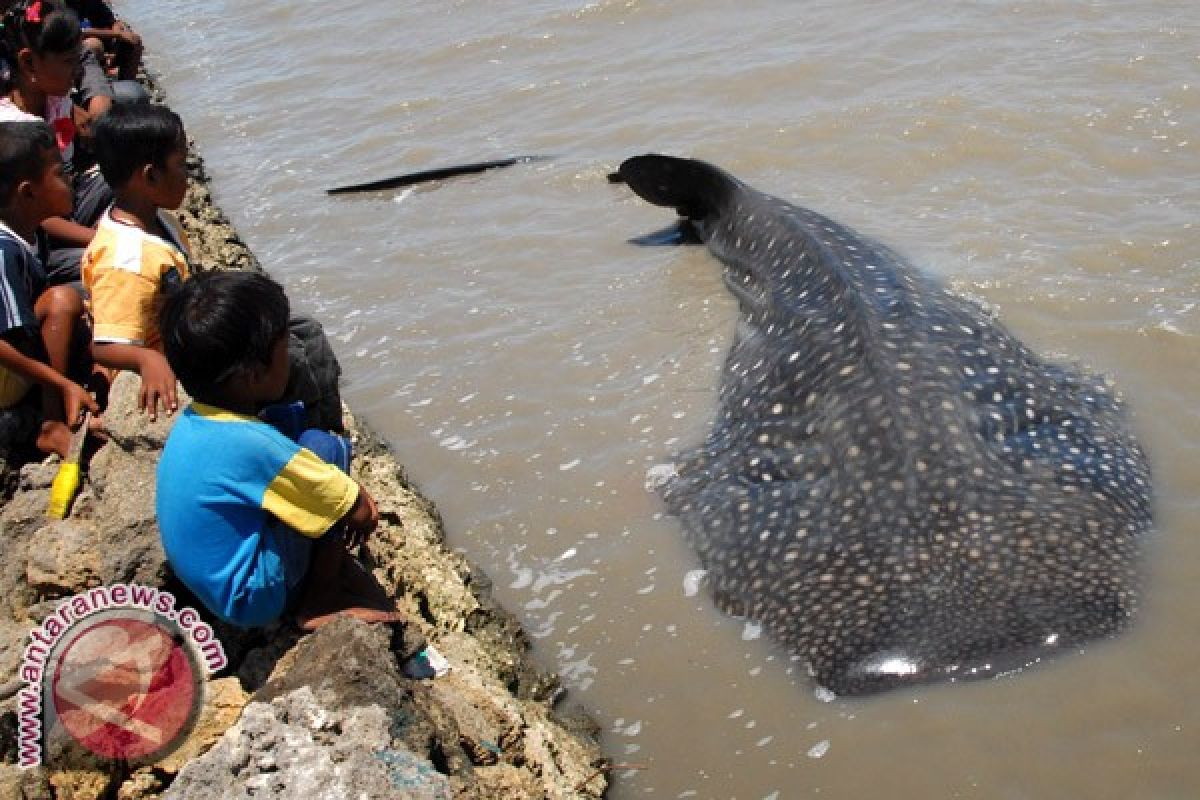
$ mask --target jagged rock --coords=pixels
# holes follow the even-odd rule
[[[495,766],[482,767],[477,770],[480,785],[486,788],[486,794],[477,794],[478,800],[487,800],[491,798],[530,798],[542,796],[542,789],[537,782],[528,772],[508,764],[499,764]]]
[[[69,520],[59,520],[45,525],[33,534],[26,564],[26,582],[30,589],[44,596],[59,597],[76,593],[98,585],[100,581],[102,555],[94,549],[99,538],[95,531]]]
[[[5,589],[0,595],[0,607],[12,620],[22,620],[26,618],[25,610],[34,598],[26,583],[27,554],[34,533],[46,525],[46,504],[48,492],[44,490],[19,491],[11,497],[0,512],[0,583]]]
[[[41,527],[32,536],[27,552],[25,579],[26,586],[41,597],[55,598],[74,594],[97,585],[134,582],[152,586],[161,584],[165,573],[165,559],[153,518],[135,521],[122,514],[119,502],[105,520],[87,519],[54,521]]]
[[[51,788],[45,770],[40,768],[32,768],[28,769],[8,764],[0,764],[0,800],[52,800]]]
[[[22,466],[19,471],[19,487],[24,490],[49,489],[57,472],[60,462],[56,455],[39,462],[33,462]]]
[[[49,780],[55,800],[94,800],[106,796],[114,787],[116,783],[115,770],[108,772],[81,769],[79,770],[64,770],[51,772]]]
[[[249,698],[236,677],[227,677],[208,682],[205,688],[204,705],[192,731],[181,745],[154,765],[158,770],[170,774],[177,774],[187,762],[207,752],[224,733],[236,723]]]
[[[370,625],[351,619],[340,619],[321,628],[314,634],[300,641],[289,655],[280,661],[269,680],[254,696],[255,701],[266,702],[301,688],[310,688],[321,703],[329,707],[375,706],[382,709],[393,719],[394,735],[404,748],[419,753],[427,753],[435,747],[443,748],[445,759],[452,761],[465,760],[465,756],[458,754],[457,736],[445,737],[440,743],[428,710],[414,698],[420,685],[403,677],[392,652],[394,632],[387,626]]]
[[[377,705],[332,707],[321,702],[312,688],[304,686],[275,697],[271,702],[254,702],[247,706],[238,724],[227,732],[212,750],[183,769],[164,797],[169,798],[213,800],[251,796],[263,798],[305,798],[309,800],[397,796],[450,800],[450,781],[429,762],[408,751],[392,747],[390,729],[393,722],[386,710]]]
[[[249,648],[241,659],[237,674],[241,685],[250,691],[255,691],[264,685],[282,657],[294,647],[299,637],[298,633],[279,626],[272,636],[268,637],[265,643],[256,647]],[[221,640],[229,652],[228,637],[223,636]]]
[[[103,414],[104,430],[118,448],[127,452],[140,449],[156,451],[160,450],[174,422],[174,416],[159,411],[155,420],[151,421],[147,413],[138,408],[138,398],[141,384],[140,377],[133,372],[121,371],[114,379],[110,388],[109,403]],[[183,408],[189,400],[180,390],[179,407]]]
[[[440,742],[429,715],[414,702],[413,683],[402,677],[391,651],[391,630],[348,619],[335,621],[302,640],[277,668],[244,711],[241,720],[209,753],[184,767],[166,797],[240,797],[252,792],[266,797],[314,797],[387,796],[402,788],[413,797],[451,797],[448,780],[424,754],[454,742]]]
[[[116,796],[117,800],[143,800],[147,798],[156,798],[165,787],[162,777],[151,768],[144,768],[136,771],[119,786]]]
[[[17,622],[4,616],[0,616],[0,685],[7,685],[10,681],[15,679],[31,626]]]

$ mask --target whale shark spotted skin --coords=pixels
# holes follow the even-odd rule
[[[716,420],[703,444],[676,457],[676,473],[662,493],[706,570],[718,606],[759,622],[776,641],[805,660],[818,684],[840,695],[865,694],[919,682],[989,676],[1024,667],[1056,651],[1113,634],[1130,620],[1139,602],[1139,540],[1152,526],[1150,474],[1146,458],[1127,428],[1120,402],[1103,379],[1041,360],[979,306],[942,288],[895,252],[815,212],[756,191],[720,169],[700,161],[649,155],[626,160],[615,177],[651,203],[674,208],[723,265],[725,282],[740,303],[736,336],[723,368]]]

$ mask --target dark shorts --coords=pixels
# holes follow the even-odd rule
[[[73,208],[71,219],[81,225],[94,228],[103,214],[113,202],[115,196],[98,169],[94,168],[76,175],[73,190]]]
[[[289,320],[289,337],[288,348],[290,363],[289,382],[284,394],[286,400],[303,402],[307,416],[305,427],[320,428],[338,433],[343,432],[342,407],[338,384],[341,368],[320,323],[311,317],[296,315]]]
[[[86,48],[82,48],[80,54],[80,69],[76,87],[76,100],[82,107],[86,108],[89,102],[96,97],[113,97],[113,92],[111,84],[103,68],[92,51]]]
[[[112,81],[112,91],[115,103],[128,105],[147,104],[151,102],[151,96],[144,86],[137,81],[129,80]]]
[[[76,175],[74,182],[72,221],[84,226],[94,228],[103,214],[112,203],[114,198],[111,190],[97,168]],[[77,282],[81,279],[81,259],[85,248],[73,247],[52,239],[50,243],[49,255],[45,265],[48,283],[54,285]]]

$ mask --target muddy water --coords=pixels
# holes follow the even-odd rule
[[[537,654],[603,722],[614,758],[642,768],[619,772],[613,797],[1168,798],[1193,796],[1200,785],[1200,601],[1200,468],[1199,267],[1200,13],[1192,2],[718,2],[281,2],[120,2],[116,4],[149,39],[150,59],[207,158],[218,198],[269,270],[288,285],[297,304],[324,316],[348,373],[346,398],[388,437],[445,516],[451,542],[484,567],[535,638]],[[644,483],[646,470],[705,433],[735,310],[702,249],[634,249],[624,239],[665,225],[670,217],[603,179],[625,155],[664,150],[714,160],[759,187],[831,215],[898,248],[963,292],[990,304],[1035,349],[1107,371],[1124,391],[1155,469],[1159,532],[1148,548],[1149,598],[1137,628],[1119,640],[1010,679],[850,701],[816,697],[802,670],[743,623],[718,614],[688,578],[697,565]],[[418,191],[328,199],[322,189],[434,166],[525,153],[553,154],[556,159]]]

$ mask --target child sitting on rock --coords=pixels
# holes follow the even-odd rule
[[[92,51],[100,61],[112,63],[118,79],[131,81],[136,79],[142,56],[143,48],[141,38],[124,22],[116,17],[108,3],[103,0],[66,0],[66,4],[78,14],[83,32],[83,46]]]
[[[378,524],[378,513],[370,494],[348,475],[351,448],[346,438],[320,429],[305,430],[295,441],[255,415],[284,395],[289,375],[288,338],[289,303],[281,287],[261,272],[233,271],[196,274],[166,298],[159,321],[167,360],[194,402],[181,413],[167,439],[157,472],[157,512],[164,551],[177,577],[219,618],[243,627],[267,625],[291,611],[302,628],[312,629],[342,614],[377,623],[401,621],[399,614],[363,603],[377,588],[346,549],[359,546]]]
[[[155,420],[160,406],[169,414],[177,410],[176,377],[163,354],[155,315],[165,290],[182,283],[189,275],[190,246],[178,222],[168,210],[180,207],[187,189],[186,140],[181,118],[165,107],[152,105],[116,105],[96,122],[93,143],[102,174],[115,193],[114,203],[101,217],[94,237],[82,259],[82,279],[89,294],[93,324],[93,352],[96,362],[108,368],[136,371],[142,379],[138,405]]]
[[[52,129],[44,122],[20,122],[0,122],[0,410],[12,410],[23,402],[34,386],[40,387],[41,420],[35,443],[40,450],[65,456],[71,437],[70,427],[77,427],[84,409],[98,413],[99,407],[86,389],[70,377],[87,378],[86,338],[79,338],[84,308],[81,295],[71,286],[48,286],[38,250],[45,251],[45,241],[38,228],[45,219],[70,211],[71,193]]]
[[[108,367],[137,371],[141,378],[139,405],[154,420],[161,406],[169,415],[177,409],[176,378],[161,351],[155,314],[164,293],[194,272],[190,244],[176,218],[167,210],[180,207],[188,187],[186,135],[179,117],[164,106],[117,104],[96,122],[93,142],[102,173],[115,192],[114,204],[100,219],[95,236],[83,257],[83,282],[91,294],[96,362]],[[286,398],[293,403],[284,415],[303,427],[319,427],[336,432],[343,431],[341,401],[338,386],[340,367],[319,323],[299,314],[288,321],[289,378]]]
[[[73,203],[66,213],[50,217],[42,225],[50,236],[50,250],[44,265],[50,284],[79,281],[81,252],[93,238],[98,217],[112,200],[112,193],[81,142],[91,123],[90,113],[75,104],[70,96],[81,64],[81,32],[77,16],[57,0],[21,0],[10,5],[0,20],[0,49],[11,73],[0,101],[0,121],[43,120],[50,124],[71,179]]]

